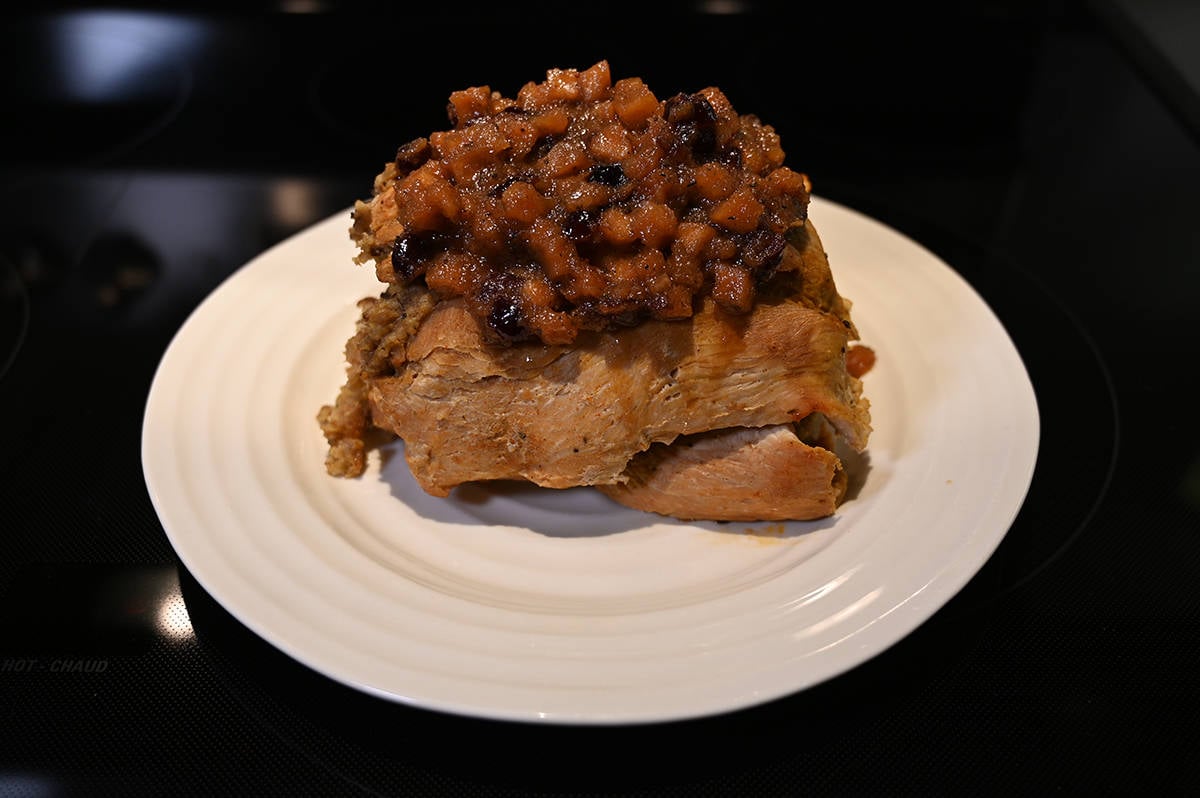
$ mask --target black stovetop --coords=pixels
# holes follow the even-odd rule
[[[634,3],[550,11],[510,3],[421,13],[336,3],[280,3],[252,16],[236,7],[62,6],[0,22],[0,418],[4,419],[0,457],[0,794],[599,794],[1150,792],[1194,783],[1200,658],[1195,574],[1200,563],[1200,456],[1188,373],[1200,283],[1200,142],[1187,81],[1119,3],[941,3],[882,12],[735,1],[682,4],[667,18]],[[779,130],[791,165],[811,175],[816,193],[871,215],[920,242],[958,270],[997,313],[1022,355],[1037,393],[1043,438],[1028,500],[995,555],[959,595],[908,638],[852,671],[794,696],[716,718],[622,728],[532,726],[452,716],[393,704],[337,684],[296,663],[238,623],[178,562],[147,495],[140,459],[142,413],[156,365],[183,320],[224,278],[265,248],[362,198],[398,143],[444,126],[448,92],[484,82],[510,93],[554,66],[585,67],[601,59],[655,87],[721,86],[740,111],[753,111]],[[1180,26],[1198,23],[1181,3],[1158,3]]]

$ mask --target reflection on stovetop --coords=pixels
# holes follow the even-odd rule
[[[19,661],[38,673],[100,672],[114,666],[113,658],[140,658],[165,646],[184,646],[194,643],[194,633],[180,590],[176,569],[170,566],[150,565],[41,564],[23,566],[7,584],[6,600],[0,606],[0,656],[11,663]]]
[[[42,319],[57,326],[130,329],[178,321],[228,274],[267,247],[327,215],[346,210],[356,195],[354,182],[281,176],[186,173],[133,173],[101,170],[82,173],[44,172],[36,184],[22,187],[22,199],[0,223],[0,254],[13,264],[34,303],[53,312]],[[78,220],[63,226],[63,218]]]
[[[129,154],[170,124],[187,102],[193,81],[189,60],[203,44],[203,30],[185,17],[106,10],[84,10],[77,13],[36,17],[3,25],[3,45],[0,49],[0,96],[6,99],[6,148],[26,163],[46,160],[57,165],[98,165]],[[43,64],[43,68],[29,69],[30,64]]]

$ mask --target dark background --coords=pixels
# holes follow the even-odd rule
[[[655,6],[646,3],[393,6],[313,2],[108,7],[62,4],[0,18],[0,701],[0,795],[143,794],[489,794],[1104,793],[1185,792],[1196,786],[1200,461],[1193,391],[1200,274],[1200,17],[1190,2],[1021,3],[781,4],[728,1]],[[1029,498],[997,554],[958,597],[902,643],[843,676],[787,699],[717,718],[627,728],[555,728],[481,721],[400,707],[341,687],[293,662],[240,626],[178,565],[146,494],[139,457],[142,411],[156,364],[184,317],[225,277],[264,248],[369,194],[372,178],[400,143],[444,126],[448,93],[483,82],[509,95],[551,67],[585,67],[604,57],[620,77],[639,75],[660,95],[712,85],[778,129],[791,166],[811,175],[816,193],[872,215],[916,239],[958,269],[997,312],[1021,351],[1038,395],[1043,440]]]

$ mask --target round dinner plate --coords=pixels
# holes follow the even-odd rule
[[[819,521],[779,524],[683,523],[622,508],[591,489],[547,490],[510,483],[460,488],[447,500],[425,495],[409,474],[399,442],[372,453],[366,474],[354,480],[328,477],[317,410],[334,399],[344,377],[343,347],[357,320],[356,300],[380,291],[371,268],[353,266],[348,211],[329,218],[254,258],[213,292],[180,328],[161,361],[148,398],[141,441],[145,477],[154,506],[181,561],[208,593],[248,628],[304,665],[346,685],[404,704],[476,717],[575,724],[611,724],[679,720],[748,707],[802,690],[860,664],[906,636],[955,595],[987,560],[1008,530],[1029,488],[1038,448],[1039,420],[1034,393],[1020,356],[992,311],[955,271],[909,238],[848,208],[814,197],[809,210],[865,344],[877,352],[876,366],[863,378],[874,427],[867,454],[852,463],[858,485],[834,516]]]

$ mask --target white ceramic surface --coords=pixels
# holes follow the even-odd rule
[[[323,472],[324,441],[314,417],[320,405],[333,400],[343,376],[342,346],[354,327],[357,299],[379,292],[371,268],[353,266],[348,211],[322,222],[253,259],[207,298],[175,336],[159,367],[146,406],[142,448],[146,483],[167,535],[187,569],[235,618],[293,658],[335,680],[390,700],[466,715],[528,721],[604,724],[674,720],[747,707],[804,689],[860,664],[907,635],[949,600],[987,560],[1010,526],[1031,482],[1040,428],[1034,392],[1018,354],[991,310],[953,270],[915,242],[854,211],[816,197],[809,209],[865,343],[877,351],[877,365],[864,379],[874,425],[862,489],[831,518],[816,522],[750,525],[672,522],[619,507],[590,489],[553,491],[509,485],[461,489],[448,500],[424,495],[409,475],[398,444],[374,456],[362,479],[333,479]]]

